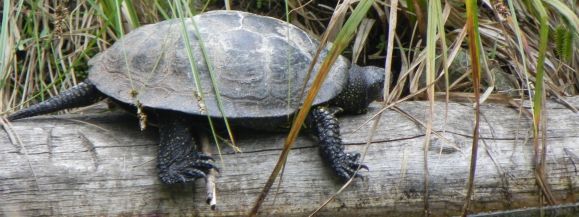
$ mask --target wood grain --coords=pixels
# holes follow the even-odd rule
[[[137,120],[121,112],[107,112],[58,116],[44,116],[14,122],[0,133],[0,216],[119,216],[150,215],[237,216],[246,214],[265,182],[277,160],[285,135],[281,133],[267,133],[245,130],[236,130],[237,143],[243,152],[237,153],[222,144],[221,159],[216,155],[221,171],[217,184],[217,210],[213,212],[205,202],[205,184],[202,179],[193,185],[164,186],[158,181],[156,167],[157,133],[154,127],[139,132]],[[318,214],[326,216],[422,216],[424,181],[424,128],[398,111],[385,110],[364,161],[371,171],[361,171],[367,179],[356,181]],[[474,212],[503,210],[539,206],[539,192],[533,171],[532,156],[531,121],[514,108],[496,104],[484,104],[482,108],[481,138],[473,201]],[[458,215],[462,206],[469,167],[471,137],[474,117],[471,103],[450,103],[446,112],[444,103],[436,103],[433,136],[428,150],[429,188],[431,213],[435,216]],[[261,216],[307,216],[343,185],[321,160],[316,143],[307,133],[302,133],[290,154],[281,187],[270,194],[261,210]],[[579,195],[579,130],[579,116],[559,104],[548,102],[547,107],[547,170],[548,180],[558,204],[576,203]],[[343,140],[348,151],[364,152],[370,124],[360,126],[379,109],[376,103],[367,115],[341,117]],[[406,102],[397,106],[400,110],[425,123],[428,106],[426,102]],[[568,98],[571,104],[579,106],[579,98]]]

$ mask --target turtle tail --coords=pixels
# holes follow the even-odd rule
[[[39,103],[10,115],[7,119],[11,121],[24,118],[45,114],[65,109],[80,107],[90,105],[95,103],[105,98],[105,96],[99,91],[97,89],[95,85],[88,81],[85,81],[47,100]]]

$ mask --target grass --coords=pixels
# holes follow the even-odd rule
[[[90,0],[73,3],[23,0],[14,2],[5,1],[2,6],[11,10],[4,10],[0,46],[7,52],[0,53],[2,72],[0,87],[3,93],[0,99],[0,110],[5,112],[24,107],[53,95],[73,85],[86,76],[86,61],[100,51],[105,49],[125,33],[143,24],[176,17],[174,5],[166,1],[126,1],[120,0],[98,1]],[[545,25],[550,29],[544,54],[545,61],[538,61],[540,36],[536,30],[541,27],[537,9],[533,5],[518,1],[509,1],[514,11],[506,3],[496,7],[505,10],[500,10],[483,5],[480,9],[480,39],[488,60],[498,64],[488,66],[490,72],[497,68],[508,73],[516,78],[511,90],[501,90],[518,98],[530,97],[536,85],[532,85],[537,75],[534,70],[539,62],[545,63],[543,68],[546,94],[554,96],[577,95],[576,71],[579,58],[576,50],[579,27],[576,8],[570,8],[566,1],[550,1],[543,6],[547,15]],[[394,77],[392,92],[405,93],[396,95],[388,101],[395,101],[408,94],[414,94],[428,84],[422,78],[427,76],[423,69],[429,58],[419,56],[427,49],[422,43],[429,40],[421,22],[428,20],[425,1],[399,1],[400,26],[396,29],[399,43],[395,49],[395,68],[402,76]],[[237,5],[232,5],[233,9],[240,9],[270,15],[289,20],[312,34],[320,36],[334,12],[330,9],[333,5],[298,4],[294,2],[288,4],[289,16],[285,16],[285,4],[269,1],[244,1]],[[385,46],[379,46],[384,41],[386,21],[384,12],[373,7],[367,16],[377,21],[372,31],[359,36],[354,40],[366,42],[362,49],[346,50],[345,56],[360,56],[359,64],[384,65]],[[450,12],[435,25],[444,25],[447,37],[442,41],[451,44],[465,44],[464,38],[458,37],[463,26],[466,14],[463,5],[452,1],[441,8]],[[459,75],[449,77],[449,86],[436,85],[434,92],[472,92],[471,78]],[[188,3],[194,13],[223,7],[223,1],[209,1],[202,4]],[[483,76],[482,88],[486,90],[496,82],[494,76]],[[448,52],[438,52],[437,59]],[[438,72],[442,67],[438,63],[435,68]],[[439,42],[436,49],[442,49]],[[448,62],[455,61],[449,57]],[[464,48],[457,52],[465,52]],[[421,18],[416,15],[426,16]]]
[[[454,96],[466,96],[479,103],[498,95],[510,102],[517,99],[533,101],[534,139],[537,182],[549,203],[555,203],[549,196],[548,184],[544,179],[544,156],[549,146],[538,139],[546,129],[542,127],[544,99],[548,97],[558,98],[565,102],[563,96],[576,96],[579,92],[579,49],[579,11],[575,0],[529,1],[492,1],[494,5],[483,3],[473,12],[461,1],[436,2],[424,0],[376,1],[368,11],[353,18],[360,19],[366,17],[374,20],[342,24],[352,16],[355,4],[342,10],[333,10],[337,6],[321,2],[252,0],[240,1],[177,1],[185,10],[178,10],[174,1],[154,0],[104,0],[58,1],[21,0],[2,2],[0,42],[0,112],[8,113],[45,99],[71,87],[86,77],[88,59],[108,47],[125,34],[142,25],[167,19],[192,16],[197,13],[226,7],[276,17],[290,22],[319,38],[335,42],[335,54],[341,53],[362,65],[388,66],[394,73],[388,73],[384,101],[389,107],[406,100],[420,98],[435,102],[437,94],[444,94],[446,101],[452,101]],[[387,16],[392,5],[396,6],[397,22]],[[445,115],[445,111],[429,110],[430,116]],[[476,29],[466,26],[466,20],[479,23]],[[478,53],[468,53],[468,46],[481,48]],[[364,26],[358,34],[351,33],[358,28],[359,22],[372,27]],[[461,70],[454,70],[453,64],[461,66]],[[476,39],[480,40],[475,44],[469,43]],[[352,47],[350,39],[357,42]],[[385,56],[395,56],[386,61]],[[335,23],[328,22],[333,16]]]

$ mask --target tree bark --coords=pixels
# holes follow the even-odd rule
[[[235,130],[236,143],[243,152],[236,153],[221,141],[221,156],[213,146],[213,153],[221,170],[217,183],[217,210],[213,211],[205,203],[206,193],[204,180],[199,180],[193,185],[165,186],[157,178],[156,159],[158,134],[153,126],[141,132],[136,119],[120,112],[106,112],[58,116],[45,116],[16,121],[4,127],[0,135],[0,216],[117,216],[150,215],[237,216],[247,214],[278,159],[286,134]],[[384,112],[364,160],[370,171],[360,171],[366,178],[357,180],[319,212],[321,216],[423,216],[425,175],[424,166],[425,129],[406,114],[423,123],[427,122],[428,102],[405,102],[397,106],[400,111],[388,110]],[[531,120],[516,108],[495,104],[484,104],[481,108],[480,143],[471,213],[541,206],[541,192],[537,184],[533,162],[534,153]],[[429,211],[434,216],[459,215],[465,198],[473,131],[474,110],[471,103],[449,103],[437,102],[434,109],[433,134],[427,150],[428,161]],[[260,216],[305,216],[312,212],[343,185],[321,160],[315,140],[304,132],[298,139],[289,157],[279,189],[276,184],[260,210]],[[579,161],[579,115],[560,105],[549,101],[547,105],[546,160],[546,177],[554,198],[558,204],[576,203],[579,195],[579,172],[576,165]],[[347,150],[363,153],[372,124],[363,123],[379,110],[379,104],[373,104],[366,115],[341,117],[341,130]],[[579,97],[567,99],[572,105],[579,106]]]

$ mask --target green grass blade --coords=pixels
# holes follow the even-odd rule
[[[164,0],[155,0],[154,6],[155,6],[157,12],[161,14],[162,19],[165,20],[173,18],[175,18],[174,16],[170,16],[167,12],[167,10],[166,8],[168,3]]]
[[[200,109],[204,109],[205,102],[205,98],[202,90],[201,83],[198,66],[192,51],[190,38],[188,34],[184,16],[182,2],[178,1],[175,6],[176,11],[180,21],[182,33],[185,44],[187,55],[192,71],[191,73],[193,77],[196,88],[195,92],[191,94],[197,99],[200,104]],[[224,112],[219,92],[214,74],[212,65],[210,59],[204,46],[203,41],[196,25],[195,21],[192,17],[191,20],[196,35],[197,41],[201,49],[206,63],[208,68],[212,83],[213,89],[214,90],[220,111],[225,123],[228,133],[233,144],[235,146],[234,138],[225,113]],[[212,131],[213,139],[220,153],[219,144],[219,140],[216,133],[214,124],[208,112],[206,116],[208,120],[209,126]],[[223,162],[223,159],[220,160]]]
[[[436,73],[436,54],[437,42],[436,44],[437,36],[437,30],[440,14],[439,5],[438,1],[430,1],[428,5],[426,33],[426,72],[427,96],[430,105],[428,111],[427,125],[424,140],[423,156],[424,164],[423,162],[424,174],[424,192],[423,203],[424,212],[428,214],[429,204],[428,200],[429,196],[429,188],[428,153],[432,131],[432,123],[434,116],[434,98],[435,86],[431,84],[435,81]]]
[[[123,26],[122,15],[120,7],[121,3],[122,0],[115,0],[113,9],[116,20],[115,18],[116,23],[115,27],[115,29],[119,38],[123,36],[124,34],[124,30]],[[128,67],[128,64],[127,65]]]
[[[219,86],[217,82],[217,77],[216,79],[214,68],[211,59],[205,46],[203,40],[204,40],[200,33],[198,28],[194,19],[191,19],[193,28],[198,39],[198,43],[202,54],[208,69],[208,73],[209,73],[212,85],[212,88],[215,94],[215,99],[227,130],[230,138],[233,145],[236,146],[235,140],[232,131],[231,127],[228,120],[227,115],[224,110],[223,103],[221,99],[221,95],[219,90]],[[216,136],[215,138],[216,142],[217,140]]]
[[[125,9],[122,11],[126,11],[126,12],[125,16],[124,16],[130,25],[131,30],[140,26],[140,23],[139,18],[135,9],[132,2],[133,1],[123,0],[121,3],[122,8]]]
[[[528,70],[527,66],[527,62],[528,62],[524,48],[523,32],[522,31],[520,27],[515,9],[515,8],[512,1],[508,1],[509,9],[513,17],[513,19],[511,19],[513,23],[512,27],[514,32],[517,39],[517,52],[519,53],[519,57],[521,58],[522,67],[522,71],[524,76],[525,81],[524,82],[528,84],[530,83]],[[530,89],[529,87],[528,92],[529,97],[532,96],[532,92],[531,94]]]
[[[467,191],[462,210],[462,216],[466,216],[470,208],[471,201],[471,197],[474,191],[474,182],[478,150],[479,131],[480,119],[480,87],[481,67],[479,62],[481,56],[479,47],[480,43],[479,27],[478,22],[478,8],[476,0],[466,0],[467,18],[467,30],[469,39],[468,43],[471,61],[473,91],[475,98],[475,120],[473,132],[473,138],[471,148],[471,154],[469,174],[467,185]]]
[[[0,68],[1,72],[0,77],[0,89],[3,89],[5,85],[6,80],[8,76],[8,72],[7,68],[8,64],[6,53],[8,53],[6,51],[9,45],[7,44],[9,43],[8,38],[8,31],[9,33],[8,23],[11,12],[11,10],[5,10],[3,14],[2,19],[0,33]],[[10,1],[4,1],[3,4],[3,8],[8,9],[6,8],[11,8],[10,5]]]
[[[539,45],[536,69],[535,82],[535,89],[533,97],[533,131],[535,151],[535,155],[533,159],[535,166],[536,177],[543,194],[549,204],[554,205],[555,201],[546,178],[545,169],[545,162],[546,144],[542,143],[543,147],[541,151],[539,149],[539,132],[542,128],[541,122],[545,95],[544,89],[545,55],[547,51],[549,30],[548,16],[545,8],[540,0],[532,0],[532,4],[534,8],[539,14],[539,20],[540,24],[539,29]]]
[[[562,2],[558,0],[550,0],[546,1],[541,1],[548,4],[557,11],[559,15],[563,16],[569,23],[569,26],[574,30],[575,34],[579,34],[579,18],[577,14],[566,5]],[[538,11],[541,16],[543,11],[545,14],[546,12],[545,7],[544,9],[543,7],[542,12]],[[547,19],[547,23],[548,21],[548,17],[544,18]]]

